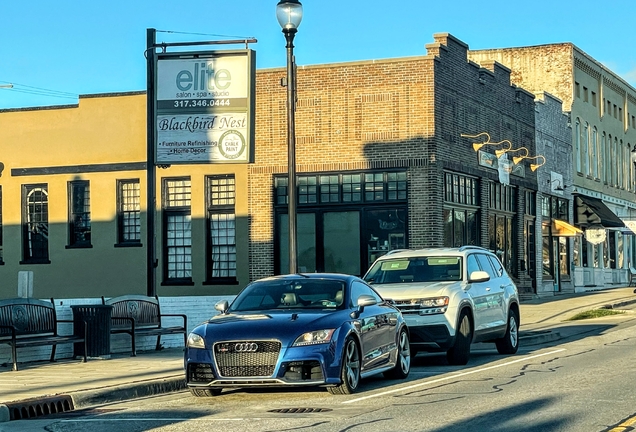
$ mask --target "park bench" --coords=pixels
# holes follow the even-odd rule
[[[79,335],[59,335],[58,330],[58,323],[73,323],[73,320],[58,320],[53,300],[49,302],[31,298],[16,298],[0,300],[0,343],[10,345],[14,372],[18,370],[17,361],[17,348],[44,346],[51,346],[51,352],[50,361],[54,363],[57,344],[84,343],[84,362],[87,362],[86,351],[86,322],[83,329],[79,329]]]
[[[113,306],[111,318],[111,334],[121,334],[123,333],[131,335],[132,356],[136,356],[136,336],[157,336],[156,350],[161,350],[161,336],[172,334],[184,334],[184,347],[187,341],[187,319],[186,315],[180,314],[162,314],[160,310],[159,298],[140,295],[126,295],[108,299],[102,298],[102,304]],[[183,319],[183,325],[167,326],[162,326],[162,318],[177,317]]]

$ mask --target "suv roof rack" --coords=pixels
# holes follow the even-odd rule
[[[394,250],[390,250],[384,255],[388,255],[399,252],[407,251],[410,249],[392,249]]]
[[[459,251],[463,251],[471,249],[482,250],[487,251],[487,249],[479,246],[471,245],[464,245],[459,248]]]

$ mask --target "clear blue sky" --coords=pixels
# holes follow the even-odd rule
[[[166,42],[255,38],[259,41],[250,46],[257,54],[257,68],[284,67],[286,62],[285,41],[275,15],[276,0],[152,0],[11,0],[2,2],[0,13],[0,86],[12,83],[13,89],[0,88],[0,109],[75,104],[79,95],[146,90],[146,67],[144,55],[147,28],[179,33],[157,33],[157,42]],[[484,1],[464,0],[433,2],[422,0],[303,0],[304,16],[295,40],[296,64],[304,65],[422,55],[426,54],[425,45],[432,42],[433,33],[448,32],[468,44],[471,49],[481,49],[571,42],[636,87],[636,0],[615,0],[608,2],[585,0]]]

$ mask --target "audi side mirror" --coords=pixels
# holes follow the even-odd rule
[[[215,304],[214,308],[222,314],[225,314],[227,311],[229,307],[229,304],[227,300],[221,300]]]

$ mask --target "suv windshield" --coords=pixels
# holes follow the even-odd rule
[[[340,308],[343,303],[344,282],[338,280],[314,279],[309,278],[300,280],[286,280],[280,279],[253,283],[245,288],[237,297],[230,307],[230,311],[255,311],[269,309],[333,309]]]
[[[412,282],[453,281],[457,281],[462,280],[462,257],[456,256],[432,256],[428,257],[398,258],[377,261],[367,273],[364,277],[364,281],[375,284],[382,284]]]

